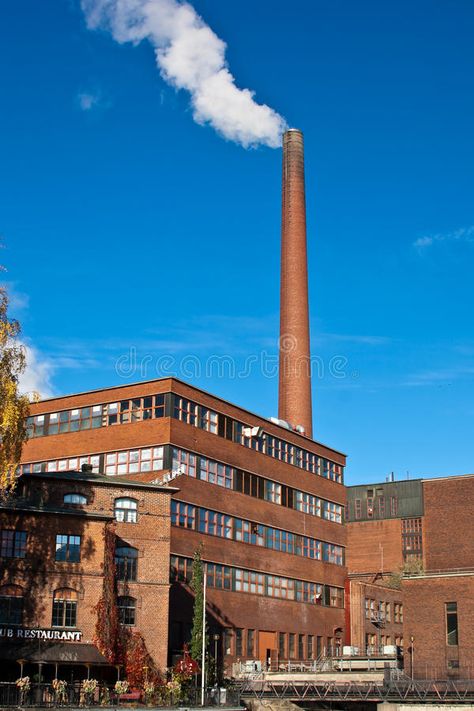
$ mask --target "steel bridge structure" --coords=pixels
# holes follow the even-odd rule
[[[474,704],[474,680],[407,680],[353,681],[338,681],[299,680],[274,680],[268,679],[248,679],[241,682],[240,694],[243,701],[257,700],[262,701],[278,699],[290,701],[298,705],[322,702],[342,703],[346,702],[379,703],[385,702],[419,704]]]

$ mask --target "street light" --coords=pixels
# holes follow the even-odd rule
[[[414,662],[415,656],[414,658],[415,650],[414,645],[415,637],[411,635],[410,639],[411,645],[411,671],[412,681],[414,678]]]
[[[218,643],[220,639],[220,635],[216,633],[213,635],[214,645],[215,669],[216,681],[217,684],[218,674]]]

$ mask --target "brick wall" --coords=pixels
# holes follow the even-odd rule
[[[443,479],[424,480],[423,485],[425,508],[423,540],[425,565],[425,570],[447,570],[457,568],[466,568],[474,566],[474,518],[472,514],[472,502],[474,498],[474,476]]]
[[[403,564],[401,534],[401,519],[388,519],[386,520],[348,523],[346,527],[347,531],[347,554],[346,561],[349,574],[354,573],[380,572],[382,564],[382,546],[383,550],[383,571],[395,571]]]
[[[474,679],[474,574],[454,576],[437,576],[406,579],[403,584],[405,607],[405,668],[408,674],[411,670],[411,653],[406,651],[408,647],[414,647],[414,672],[416,678],[431,678],[444,679],[449,678]],[[446,606],[448,602],[457,602],[458,619],[459,645],[447,645],[446,624]],[[415,639],[411,645],[411,637]]]

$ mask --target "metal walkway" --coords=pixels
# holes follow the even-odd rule
[[[243,682],[240,690],[242,701],[253,699],[263,700],[274,699],[285,699],[295,703],[324,701],[341,702],[349,701],[356,702],[383,702],[432,703],[436,704],[451,703],[474,703],[474,680],[427,681],[395,680],[377,682],[331,681],[320,682],[313,680],[280,681],[249,679]]]

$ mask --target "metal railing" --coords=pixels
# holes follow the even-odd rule
[[[115,692],[113,685],[99,684],[95,692],[87,698],[81,689],[81,682],[77,682],[68,686],[64,697],[58,697],[49,683],[32,683],[28,691],[22,693],[17,687],[15,682],[0,682],[0,708],[9,707],[41,707],[45,708],[102,706],[109,707],[128,706],[130,702],[129,695],[119,698]],[[228,688],[207,687],[205,694],[205,706],[240,706],[240,686],[234,685]],[[154,706],[170,707],[175,706],[201,706],[201,688],[191,687],[179,695],[170,694],[163,702],[153,702]],[[141,693],[139,699],[133,699],[133,705],[143,703],[143,697]]]

